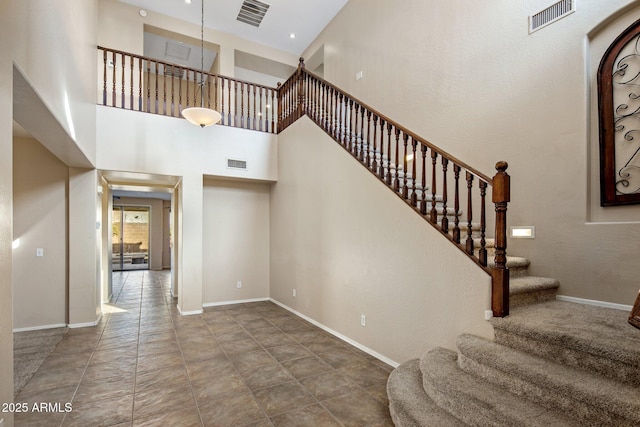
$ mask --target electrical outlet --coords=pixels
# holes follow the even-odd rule
[[[237,285],[236,283],[237,289],[243,288],[242,287],[242,281],[237,281]]]
[[[363,71],[361,70],[355,74],[357,75],[355,76],[356,80],[361,80],[363,77]]]
[[[297,296],[296,291],[296,289],[293,289],[293,294],[292,292],[294,298],[295,297]]]
[[[360,322],[361,326],[365,327],[366,325],[366,316],[365,314],[361,314],[361,317]]]

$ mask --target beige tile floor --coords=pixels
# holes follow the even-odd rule
[[[334,337],[270,302],[249,303],[207,309],[203,315],[180,316],[170,295],[168,272],[118,272],[114,276],[114,303],[106,308],[110,311],[96,327],[70,330],[15,399],[15,403],[26,403],[30,409],[34,403],[71,403],[71,411],[15,413],[15,426],[186,426],[392,426],[386,394],[386,383],[391,367]]]

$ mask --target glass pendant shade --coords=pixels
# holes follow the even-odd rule
[[[203,128],[209,126],[213,125],[217,123],[221,120],[221,114],[218,112],[212,109],[201,107],[191,107],[183,110],[182,113],[183,117],[192,124],[197,125]]]

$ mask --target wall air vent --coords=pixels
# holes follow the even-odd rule
[[[529,32],[530,34],[572,13],[576,11],[576,0],[561,0],[541,11],[529,17]]]
[[[247,162],[244,160],[231,159],[227,159],[227,168],[232,169],[247,170]]]
[[[270,5],[262,2],[258,0],[245,0],[242,5],[237,17],[237,20],[256,27],[259,27]]]

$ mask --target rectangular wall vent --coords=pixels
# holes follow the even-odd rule
[[[231,159],[227,159],[227,167],[231,169],[237,169],[246,170],[247,168],[247,162],[244,160]]]
[[[237,20],[248,24],[257,27],[259,27],[270,5],[262,2],[258,0],[245,0],[242,5],[237,17]]]
[[[171,76],[179,78],[184,78],[184,73],[185,69],[178,67],[168,65],[164,65],[164,75],[169,76]]]
[[[529,33],[532,33],[572,13],[576,11],[576,0],[561,0],[541,11],[529,17]]]

